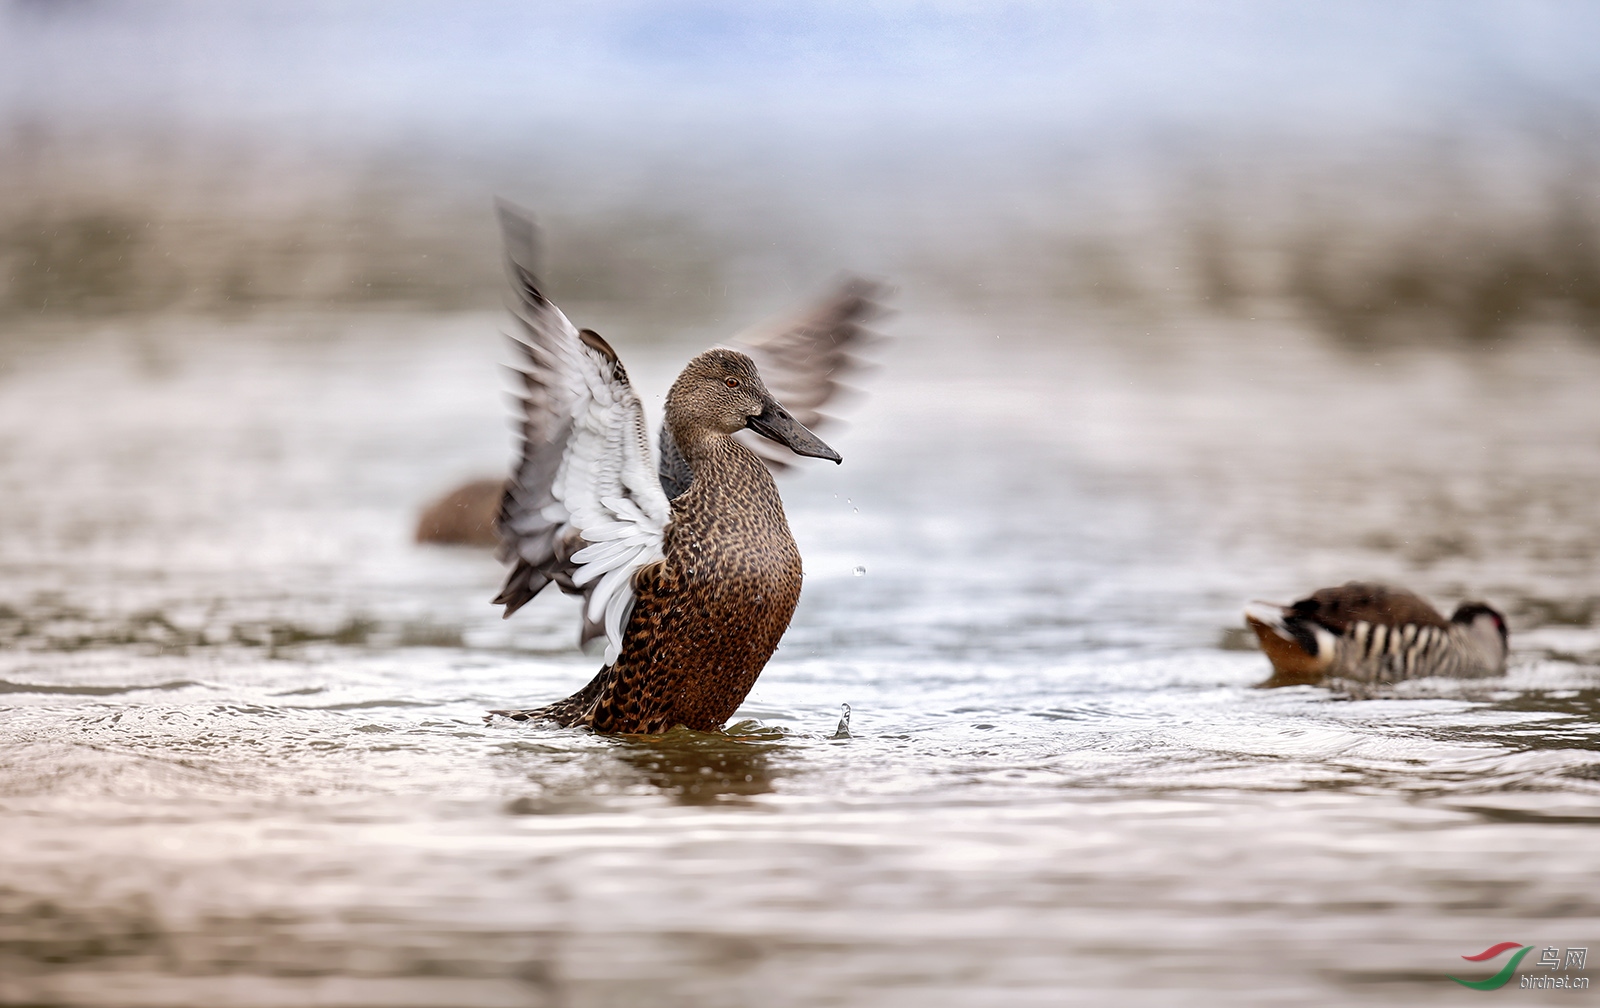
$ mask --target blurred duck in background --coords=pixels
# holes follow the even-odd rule
[[[546,721],[608,733],[655,734],[679,726],[701,731],[719,730],[745,698],[789,624],[801,590],[802,563],[774,483],[771,467],[789,463],[763,443],[759,453],[739,438],[745,431],[795,454],[841,462],[841,457],[775,398],[778,388],[793,394],[806,417],[838,391],[834,377],[870,300],[859,284],[831,302],[818,321],[801,322],[753,345],[772,367],[770,388],[756,354],[725,348],[707,350],[689,361],[669,390],[657,459],[653,459],[641,404],[615,351],[593,330],[578,330],[538,289],[533,273],[534,227],[527,214],[503,203],[499,209],[519,330],[521,451],[503,497],[497,521],[500,558],[512,567],[496,602],[508,617],[552,583],[583,598],[581,641],[605,641],[605,664],[591,682],[564,700],[537,709],[490,711],[517,721]]]
[[[501,502],[507,487],[505,479],[484,478],[471,480],[454,488],[424,508],[415,530],[415,540],[420,543],[492,547],[498,544],[499,536],[496,526]]]
[[[1288,606],[1252,601],[1245,609],[1246,624],[1254,631],[1273,668],[1273,675],[1261,687],[1316,684],[1333,679],[1379,684],[1429,677],[1483,677],[1504,674],[1508,649],[1508,634],[1503,614],[1483,602],[1462,602],[1448,621],[1426,600],[1404,589],[1377,584],[1352,582],[1339,587],[1323,588]]]

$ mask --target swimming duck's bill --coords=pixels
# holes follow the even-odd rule
[[[748,419],[746,426],[764,437],[787,447],[799,455],[827,459],[838,463],[842,462],[841,456],[793,417],[770,395],[763,398],[763,408],[761,413]]]

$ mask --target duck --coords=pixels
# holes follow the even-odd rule
[[[801,455],[841,463],[841,457],[776,398],[752,352],[716,346],[690,359],[669,388],[657,452],[653,454],[641,402],[616,351],[594,330],[577,328],[541,291],[532,269],[535,230],[528,212],[502,201],[498,206],[517,331],[520,450],[504,490],[496,523],[499,557],[510,569],[495,602],[507,619],[551,584],[582,598],[580,643],[604,643],[604,665],[587,684],[566,698],[532,709],[492,709],[488,719],[550,723],[615,735],[655,735],[680,727],[702,732],[719,731],[747,696],[788,627],[801,592],[802,561],[773,478],[773,467]],[[768,359],[782,360],[781,348],[799,346],[789,367],[773,370],[809,412],[834,393],[828,354],[804,354],[805,334],[770,349]],[[750,434],[788,455],[751,447]]]
[[[458,485],[425,506],[418,520],[413,537],[416,543],[492,548],[500,543],[497,522],[501,503],[507,488],[507,481],[500,478],[478,477]]]
[[[1503,613],[1482,601],[1462,602],[1447,621],[1431,603],[1409,590],[1383,584],[1352,581],[1341,586],[1323,588],[1287,606],[1255,600],[1245,606],[1245,624],[1254,631],[1273,668],[1273,675],[1260,686],[1315,685],[1334,679],[1381,685],[1427,677],[1475,678],[1504,675],[1510,641]]]

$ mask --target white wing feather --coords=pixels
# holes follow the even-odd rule
[[[640,402],[614,352],[595,334],[578,329],[538,291],[526,263],[531,257],[531,222],[503,204],[501,211],[522,333],[515,337],[525,356],[522,456],[508,488],[500,519],[503,558],[517,562],[500,597],[508,615],[554,579],[565,590],[585,595],[583,640],[605,634],[605,662],[616,661],[633,599],[633,578],[639,569],[663,557],[664,532],[672,512],[658,479]]]

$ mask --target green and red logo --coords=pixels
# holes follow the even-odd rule
[[[1518,949],[1515,953],[1499,972],[1490,977],[1480,980],[1466,980],[1453,976],[1447,977],[1465,987],[1484,991],[1500,989],[1509,982],[1521,961],[1533,947],[1521,945],[1521,943],[1508,941],[1496,944],[1475,955],[1465,955],[1460,958],[1473,962],[1483,962],[1497,957],[1510,949]]]

